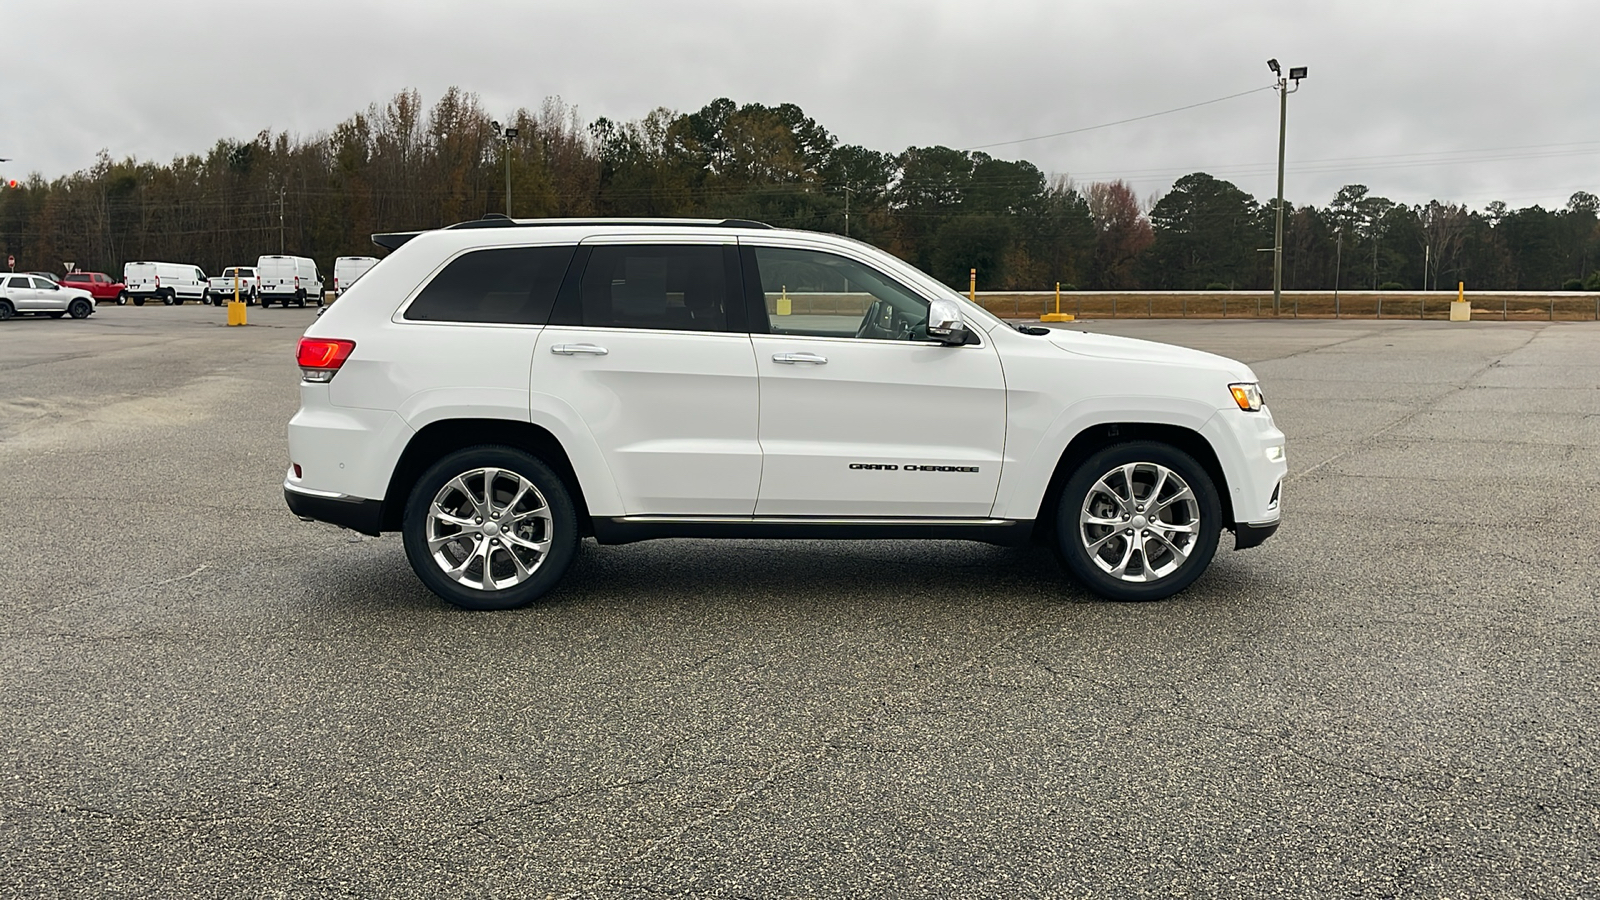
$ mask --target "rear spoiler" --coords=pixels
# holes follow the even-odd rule
[[[372,243],[391,251],[395,250],[413,238],[426,232],[420,232],[390,233],[371,234]]]

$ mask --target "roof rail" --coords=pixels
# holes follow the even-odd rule
[[[446,226],[442,230],[465,230],[485,228],[514,228],[576,226],[658,226],[687,225],[706,227],[760,229],[773,229],[771,225],[758,221],[732,218],[719,220],[703,219],[643,218],[555,218],[522,220],[510,219],[499,213],[490,213],[477,220],[469,220]],[[372,234],[373,243],[390,250],[395,250],[424,231]]]

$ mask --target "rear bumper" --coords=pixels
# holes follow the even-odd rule
[[[292,513],[303,519],[321,521],[361,533],[375,536],[379,535],[384,501],[351,497],[345,495],[318,493],[308,493],[285,484],[284,489],[285,501]]]

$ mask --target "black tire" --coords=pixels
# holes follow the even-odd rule
[[[212,305],[221,306],[221,299],[214,299],[212,294],[208,291],[204,291],[201,300],[202,305],[210,306]]]
[[[142,307],[145,302],[145,298],[141,296],[136,296],[131,299],[135,306]]]
[[[1090,456],[1070,478],[1062,493],[1056,515],[1056,547],[1068,571],[1098,596],[1117,601],[1144,601],[1164,599],[1184,590],[1204,572],[1215,554],[1223,524],[1220,500],[1209,472],[1189,455],[1170,445],[1152,441],[1134,441],[1108,446]],[[1165,500],[1158,519],[1140,525],[1154,486]],[[1148,578],[1154,570],[1171,567],[1151,581],[1133,581],[1112,573],[1119,565],[1129,577]],[[1080,521],[1086,515],[1127,523],[1129,527]],[[1173,476],[1188,487],[1193,503],[1186,501]],[[1165,527],[1193,526],[1194,531],[1168,531]],[[1124,474],[1126,465],[1133,467],[1131,480]],[[1091,553],[1091,542],[1100,545]]]
[[[8,320],[14,317],[15,313],[14,307],[10,301],[6,299],[0,298],[0,321]]]
[[[265,309],[269,307],[270,303],[269,299],[265,297],[261,297],[259,302],[259,306],[261,309]]]
[[[162,292],[161,296],[165,305],[169,305],[170,306],[174,304],[175,296],[173,292],[170,289]]]
[[[181,295],[177,295],[175,291],[171,291],[169,294],[169,299],[172,305],[178,305],[180,306],[184,304],[185,300]]]
[[[86,318],[94,312],[94,307],[91,302],[80,298],[75,300],[70,303],[67,312],[73,319],[81,319]]]
[[[306,308],[306,295],[303,290],[296,293],[295,300],[298,308]]]
[[[116,298],[116,304],[120,306],[125,305],[128,301],[128,294],[124,291],[118,294]]]
[[[48,316],[53,319],[57,319],[61,318],[67,314],[63,311],[54,311],[48,313]]]
[[[543,596],[559,582],[575,555],[578,545],[577,520],[571,498],[562,480],[545,463],[521,450],[499,445],[484,445],[453,452],[432,465],[413,486],[402,517],[403,544],[414,571],[427,587],[448,602],[467,610],[502,610],[526,606]],[[530,533],[548,538],[551,545],[525,580],[509,588],[492,590],[466,585],[449,576],[428,549],[429,516],[435,500],[453,479],[483,468],[498,468],[527,480],[543,497],[549,523]],[[512,552],[510,545],[498,545],[490,551],[491,579],[496,571],[509,578],[505,568],[512,563],[504,555]],[[507,503],[510,475],[496,482],[496,497]],[[467,556],[463,543],[439,548],[445,556]],[[483,563],[472,563],[470,557],[462,573],[465,578],[475,565],[481,571]],[[487,537],[478,535],[471,546],[478,547]]]

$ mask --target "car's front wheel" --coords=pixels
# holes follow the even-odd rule
[[[1166,598],[1186,588],[1202,574],[1214,556],[1222,527],[1221,504],[1209,473],[1189,455],[1169,445],[1146,440],[1111,445],[1091,455],[1068,480],[1058,508],[1056,524],[1058,548],[1068,570],[1093,592],[1109,599],[1140,601]]]
[[[525,606],[547,593],[560,580],[576,553],[578,541],[576,512],[563,481],[542,461],[522,451],[504,446],[481,446],[461,450],[444,457],[427,470],[412,488],[403,514],[402,535],[408,558],[418,577],[439,596],[460,607],[473,610],[499,610]]]
[[[69,305],[67,312],[73,319],[81,319],[86,318],[94,312],[93,304],[88,300],[80,298],[72,301]]]

